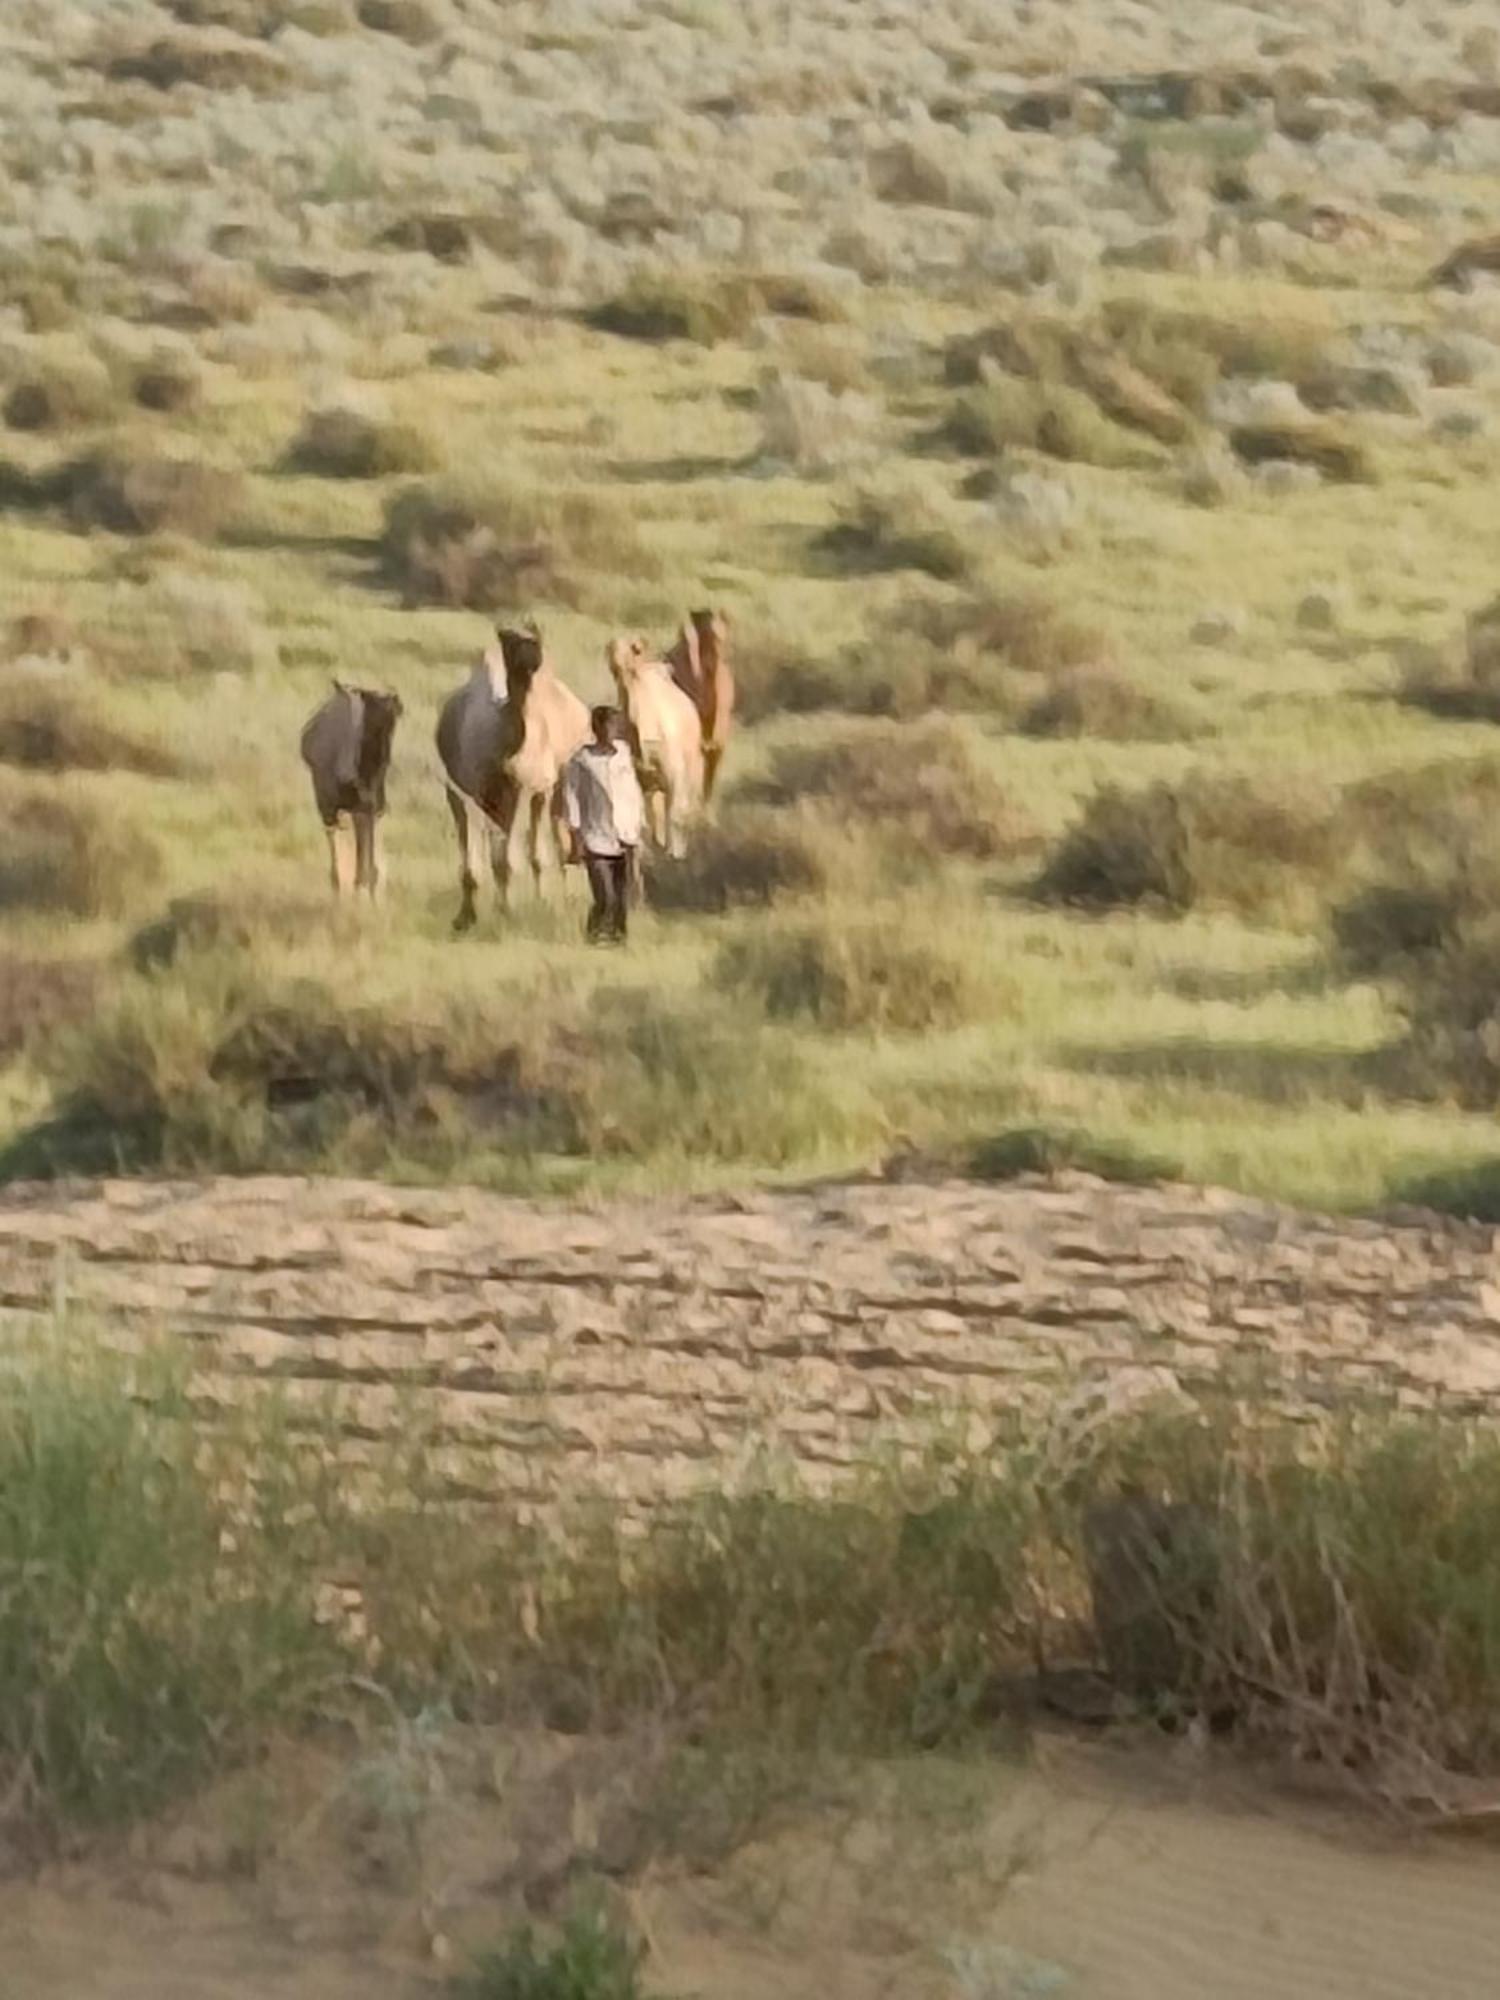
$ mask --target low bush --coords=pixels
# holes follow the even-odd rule
[[[624,503],[580,489],[445,485],[403,488],[386,506],[382,546],[383,571],[409,604],[428,602],[481,611],[542,600],[573,604],[586,596],[589,578],[600,573],[637,579],[655,574],[658,567]]]
[[[1325,479],[1335,483],[1371,483],[1377,475],[1368,449],[1358,438],[1332,424],[1309,421],[1305,423],[1245,423],[1231,428],[1228,444],[1244,464],[1290,463],[1311,466]]]
[[[131,393],[135,402],[142,408],[159,414],[174,414],[192,410],[200,400],[203,392],[203,376],[196,364],[185,356],[164,354],[145,363],[136,370],[131,381]]]
[[[417,427],[371,417],[348,408],[334,406],[309,412],[287,454],[288,469],[329,478],[372,479],[430,469],[435,460],[433,445]]]
[[[1334,817],[1303,798],[1254,788],[1242,780],[1203,774],[1175,787],[1162,782],[1134,791],[1104,785],[1091,796],[1078,819],[1056,845],[1035,886],[1042,900],[1099,909],[1152,905],[1176,914],[1204,904],[1230,907],[1249,915],[1303,917],[1314,907],[1340,853]]]
[[[781,745],[773,755],[767,777],[751,789],[754,797],[777,805],[816,805],[844,824],[856,818],[873,831],[892,836],[921,853],[987,859],[1015,851],[1030,835],[1001,788],[975,764],[963,735],[939,721],[900,727],[874,720],[823,740]]]
[[[877,448],[881,406],[872,398],[852,390],[838,391],[820,383],[777,372],[764,379],[760,388],[761,450],[766,457],[803,471],[826,472],[870,458]]]
[[[451,2000],[647,2000],[641,1977],[645,1949],[595,1907],[586,1905],[568,1915],[554,1941],[545,1943],[529,1925],[522,1925],[499,1946],[481,1955],[472,1968],[450,1983]]]
[[[139,1813],[268,1741],[324,1722],[349,1678],[392,1701],[446,1702],[469,1715],[690,1731],[693,1745],[874,1755],[985,1742],[1000,1719],[1024,1718],[1040,1662],[1089,1660],[1137,1715],[1202,1723],[1374,1789],[1500,1769],[1495,1662],[1500,1649],[1500,1449],[1491,1424],[1372,1408],[1299,1423],[1238,1398],[1103,1417],[1029,1412],[971,1452],[950,1447],[847,1473],[832,1493],[773,1478],[705,1488],[643,1523],[619,1507],[565,1508],[562,1534],[497,1506],[488,1533],[440,1496],[420,1436],[362,1451],[358,1508],[331,1432],[303,1450],[272,1404],[207,1419],[183,1371],[155,1352],[130,1360],[88,1330],[51,1325],[11,1339],[0,1383],[0,1670],[13,1697],[0,1708],[0,1792],[6,1837]],[[520,1935],[476,1966],[470,1995],[552,2000],[552,1989],[494,1983],[577,1972],[632,1977],[637,1958],[574,1917],[553,1947]],[[319,1616],[322,1578],[360,1589],[365,1633]]]
[[[162,745],[115,728],[100,715],[98,688],[85,692],[41,674],[16,673],[0,680],[0,762],[32,770],[55,772],[125,770],[156,776],[178,775],[181,761]]]
[[[85,960],[22,957],[9,951],[0,967],[0,1062],[10,1059],[32,1042],[86,1017],[93,1008],[106,974],[98,963]]]
[[[720,914],[736,908],[763,907],[788,898],[821,894],[829,884],[832,864],[826,830],[808,818],[780,812],[739,807],[699,831],[684,861],[648,864],[645,882],[647,896],[655,907],[666,912]]]
[[[8,390],[3,407],[4,420],[12,430],[45,431],[91,426],[107,420],[118,408],[119,396],[106,370],[97,366],[55,364],[21,376]]]
[[[816,548],[840,568],[857,573],[916,570],[947,582],[958,582],[971,573],[976,557],[960,518],[939,490],[914,483],[897,489],[865,485],[850,493],[840,504],[834,522],[817,536]]]
[[[359,0],[358,17],[360,24],[373,30],[394,36],[418,46],[438,41],[443,32],[441,19],[426,0]]]
[[[949,1028],[977,1017],[985,1006],[984,988],[967,961],[936,943],[898,933],[888,922],[843,926],[822,922],[759,931],[724,945],[714,965],[713,978],[724,990],[749,997],[773,1020],[806,1020],[830,1032],[912,1033]]]
[[[292,75],[285,61],[273,52],[213,35],[181,34],[161,37],[144,46],[113,57],[106,66],[108,76],[115,82],[142,82],[165,92],[187,84],[215,92],[249,91],[260,95],[276,95],[287,89]]]
[[[834,322],[847,316],[838,294],[817,281],[786,273],[658,271],[636,273],[618,295],[593,307],[584,317],[597,330],[650,343],[684,339],[704,346],[743,338],[759,318],[770,316],[813,322]]]
[[[576,1131],[574,1147],[582,1156],[781,1167],[797,1162],[865,1155],[880,1142],[884,1128],[877,1106],[857,1085],[841,1084],[790,1039],[728,1007],[634,990],[596,995],[586,1023],[555,1036],[546,1073],[567,1103]]]
[[[83,916],[117,913],[160,878],[161,856],[154,844],[116,812],[107,814],[82,801],[47,790],[0,791],[0,910],[27,909]]]
[[[1026,709],[1019,724],[1023,734],[1051,738],[1093,738],[1116,741],[1180,741],[1192,733],[1191,726],[1175,704],[1144,691],[1122,675],[1104,666],[1071,669],[1053,677],[1049,686]]]
[[[955,404],[942,428],[942,440],[961,453],[977,456],[998,455],[1014,448],[1032,450],[1066,462],[1086,463],[1109,469],[1136,470],[1157,464],[1160,454],[1101,411],[1087,393],[1064,384],[998,379],[970,392]]]
[[[0,465],[0,507],[61,513],[79,532],[101,529],[125,535],[150,535],[168,531],[212,541],[230,524],[241,503],[244,482],[238,472],[183,458],[135,454],[117,447],[89,453],[35,474],[13,466]]]

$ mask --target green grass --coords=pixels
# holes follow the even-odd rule
[[[1494,589],[1480,533],[1500,463],[1493,431],[1453,443],[1419,421],[1353,412],[1339,426],[1380,480],[1278,494],[1247,480],[1210,508],[1186,503],[1182,477],[1225,380],[1307,381],[1350,328],[1440,332],[1458,307],[1412,285],[1451,242],[1334,255],[1310,270],[1101,271],[1079,307],[1014,298],[977,274],[874,276],[863,292],[762,252],[669,266],[628,201],[593,216],[608,273],[558,250],[560,277],[525,304],[497,267],[530,253],[532,224],[497,194],[493,213],[459,215],[442,258],[382,239],[413,207],[432,165],[353,176],[328,159],[324,248],[174,260],[191,173],[133,187],[100,252],[40,244],[5,283],[27,335],[0,358],[0,388],[56,386],[55,428],[7,438],[0,553],[14,615],[68,620],[77,646],[33,715],[7,692],[0,735],[31,772],[4,778],[0,817],[19,833],[0,863],[0,954],[43,968],[89,954],[107,996],[94,1036],[62,1013],[0,1054],[0,1156],[11,1173],[76,1162],[82,1082],[95,1161],[240,1167],[277,1160],[388,1175],[460,1175],[541,1192],[864,1168],[913,1134],[956,1157],[1014,1129],[1071,1130],[1108,1152],[1130,1137],[1187,1174],[1344,1209],[1421,1185],[1463,1187],[1491,1144],[1471,1087],[1442,1062],[1414,1076],[1365,1061],[1406,1039],[1407,994],[1333,943],[1331,913],[1383,881],[1277,845],[1298,814],[1245,815],[1250,838],[1206,840],[1151,905],[1100,921],[1075,898],[1043,916],[1027,892],[1098,796],[1315,799],[1328,809],[1368,780],[1466,760],[1491,726],[1481,676],[1400,666],[1401,642],[1446,648]],[[458,874],[430,735],[438,706],[504,616],[539,618],[562,675],[588,700],[608,694],[603,645],[622,628],[667,640],[688,605],[729,611],[748,698],[726,765],[723,818],[682,871],[663,871],[617,984],[656,993],[657,1055],[612,1015],[572,1137],[472,1117],[473,1088],[374,1092],[288,1137],[240,1079],[209,1073],[226,1026],[167,978],[143,989],[129,970],[131,938],[183,898],[240,904],[239,983],[285,1040],[292,994],[332,1072],[367,1071],[370,1040],[463,1043],[471,1019],[501,1052],[596,989],[575,897],[448,942]],[[767,1042],[758,999],[732,1011],[763,1075],[812,1094],[806,1113],[746,1114],[722,1045],[716,967],[757,953],[768,907],[813,904],[826,939],[880,931],[912,962],[936,913],[982,986],[1002,976],[1006,1001],[885,1038],[838,1024],[881,1016],[872,996],[778,1010]],[[390,906],[363,925],[322,909],[323,845],[295,742],[332,675],[395,685],[405,702],[392,782]],[[771,365],[871,396],[892,455],[855,480],[805,478],[760,464],[759,384]],[[1187,166],[1226,210],[1258,158],[1241,126],[1120,129],[1126,173],[1166,198]],[[1068,484],[1071,522],[1045,549],[996,515],[970,465],[932,445],[962,400],[976,450]],[[844,712],[889,723],[887,759],[938,800],[925,814],[844,777]],[[177,1153],[141,1143],[140,1105],[94,1088],[135,1050],[174,1102]],[[381,421],[308,436],[306,414],[336,382],[377,385]],[[169,304],[186,396],[115,394],[160,364],[140,319]],[[442,60],[367,24],[329,46],[408,65]],[[1348,607],[1335,634],[1300,630],[1296,606],[1334,578]],[[1241,609],[1242,634],[1217,647],[1191,637],[1203,610]],[[671,1010],[706,1072],[696,1092],[666,1053]],[[856,37],[822,85],[839,102],[864,60]],[[1433,165],[1423,189],[1472,201],[1476,184]],[[481,366],[431,365],[433,348],[479,342]],[[786,78],[757,78],[743,100],[781,110]],[[1482,375],[1462,396],[1493,419],[1500,385]],[[963,843],[950,840],[943,791],[965,791]],[[620,1115],[596,1110],[623,1048]],[[487,1057],[476,1047],[457,1061],[470,1086]],[[165,94],[187,126],[190,83]]]
[[[1466,1772],[1500,1770],[1500,1564],[1491,1527],[1500,1495],[1500,1446],[1487,1426],[1369,1407],[1309,1426],[1274,1415],[1254,1398],[1119,1418],[1084,1435],[1044,1423],[1006,1430],[979,1453],[945,1437],[851,1472],[832,1493],[813,1493],[765,1462],[737,1486],[672,1503],[642,1528],[599,1506],[562,1504],[548,1523],[487,1509],[483,1530],[446,1492],[423,1428],[341,1463],[335,1406],[286,1414],[272,1392],[206,1424],[180,1349],[114,1350],[95,1330],[59,1322],[10,1337],[0,1389],[0,1785],[5,1831],[42,1835],[137,1815],[249,1757],[273,1735],[338,1727],[374,1696],[393,1711],[606,1732],[647,1720],[689,1758],[676,1775],[691,1790],[693,1758],[847,1756],[996,1743],[1024,1717],[1036,1664],[1094,1658],[1140,1714],[1204,1715],[1246,1740],[1360,1775],[1400,1752]],[[517,1965],[545,1954],[517,1945]]]
[[[480,1956],[473,1967],[451,1983],[454,2000],[647,2000],[640,1972],[644,1951],[598,1910],[585,1906],[568,1916],[555,1941],[548,1944],[529,1926],[521,1926],[500,1945]]]

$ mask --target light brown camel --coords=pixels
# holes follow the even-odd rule
[[[461,866],[461,905],[453,928],[461,932],[473,926],[486,837],[501,908],[506,908],[513,869],[512,844],[519,823],[524,825],[528,857],[538,895],[542,892],[542,829],[547,825],[561,866],[557,792],[563,766],[589,735],[588,708],[554,675],[537,632],[500,628],[498,660],[493,649],[482,658],[467,681],[443,704],[435,740],[446,777],[448,802],[458,836]]]
[[[647,804],[654,845],[680,860],[685,852],[685,833],[704,803],[705,765],[701,722],[694,702],[677,684],[667,663],[651,656],[644,638],[613,639],[605,653],[629,726],[637,773]]]
[[[692,611],[682,624],[677,639],[665,655],[675,681],[693,701],[700,718],[703,742],[705,802],[712,797],[718,772],[731,732],[735,698],[735,684],[729,658],[729,620],[724,612],[704,609]]]
[[[333,890],[339,897],[359,888],[378,899],[386,882],[381,823],[386,807],[386,785],[396,725],[403,711],[399,696],[389,691],[350,687],[335,680],[333,692],[308,721],[301,734],[300,753],[312,779],[315,802],[327,834]]]

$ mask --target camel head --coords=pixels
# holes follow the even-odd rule
[[[641,669],[651,663],[648,645],[643,637],[633,636],[613,638],[606,647],[606,660],[622,701],[628,704],[629,695],[639,676]]]
[[[524,701],[531,683],[544,664],[544,647],[539,629],[534,624],[523,628],[499,627],[497,633],[504,665],[509,699]]]
[[[688,611],[681,623],[678,644],[679,653],[684,656],[693,681],[699,684],[705,675],[713,677],[721,664],[727,664],[729,624],[725,613],[709,608]]]

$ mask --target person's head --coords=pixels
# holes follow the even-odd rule
[[[612,747],[617,739],[617,713],[613,706],[602,704],[592,708],[590,719],[594,743],[602,748]]]

